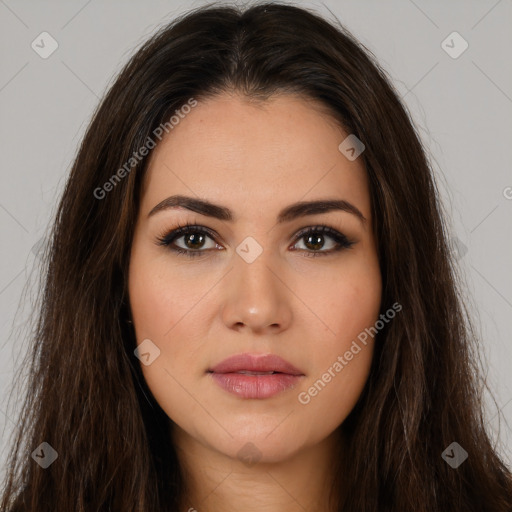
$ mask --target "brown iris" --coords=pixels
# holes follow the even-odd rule
[[[323,240],[323,236],[321,235],[310,235],[305,238],[305,245],[309,247],[307,248],[314,249],[320,249],[323,245],[324,241]],[[311,240],[315,240],[316,238],[316,242],[310,241]]]
[[[184,235],[185,244],[191,249],[199,249],[204,243],[204,239],[205,235],[200,233],[192,233],[190,234]],[[189,240],[192,243],[188,243]]]

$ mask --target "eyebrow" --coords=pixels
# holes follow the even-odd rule
[[[367,220],[358,208],[346,200],[338,199],[325,199],[321,200],[294,203],[284,208],[279,214],[277,218],[277,224],[291,221],[295,219],[310,215],[323,214],[332,211],[342,211],[355,215],[364,226]],[[149,212],[148,217],[152,216],[158,212],[177,207],[181,207],[205,216],[211,217],[225,221],[233,221],[234,217],[233,213],[229,208],[214,204],[208,201],[191,197],[180,195],[174,195],[165,199],[159,203]]]

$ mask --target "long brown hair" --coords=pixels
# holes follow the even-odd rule
[[[24,363],[30,379],[11,453],[1,503],[1,511],[177,511],[184,482],[168,432],[168,419],[147,387],[134,351],[136,344],[127,306],[127,267],[147,157],[134,158],[162,124],[193,97],[197,101],[231,90],[262,101],[276,93],[294,93],[321,101],[346,131],[356,135],[367,147],[362,155],[367,170],[383,281],[382,312],[398,301],[404,310],[378,334],[370,377],[356,406],[342,426],[347,442],[336,469],[336,487],[344,490],[336,511],[512,511],[512,486],[510,472],[494,450],[484,426],[477,339],[464,303],[456,267],[448,241],[449,235],[433,173],[413,123],[388,78],[370,53],[344,29],[303,8],[271,2],[243,9],[215,4],[192,10],[167,25],[143,45],[123,69],[97,109],[79,149],[58,208],[44,260],[44,283],[30,350]],[[440,455],[455,441],[468,453],[468,458],[455,469]],[[59,456],[44,470],[30,454],[46,441]]]

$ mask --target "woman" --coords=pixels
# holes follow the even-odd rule
[[[232,510],[337,511],[512,511],[511,472],[495,453],[484,427],[474,356],[475,335],[461,300],[436,187],[423,147],[404,108],[379,65],[346,30],[296,6],[267,3],[244,9],[214,6],[194,10],[164,28],[141,48],[120,74],[96,112],[75,161],[61,201],[49,246],[47,276],[31,360],[30,386],[5,485],[1,510],[224,511]]]

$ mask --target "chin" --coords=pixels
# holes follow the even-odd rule
[[[236,459],[242,462],[248,467],[252,467],[257,463],[261,464],[266,463],[270,464],[284,461],[290,458],[308,443],[303,439],[298,439],[291,433],[285,431],[277,432],[278,428],[275,423],[270,429],[267,425],[257,428],[250,428],[243,434],[233,426],[231,432],[234,437],[223,436],[219,439],[211,439],[205,440],[207,444],[217,451],[233,459]]]

